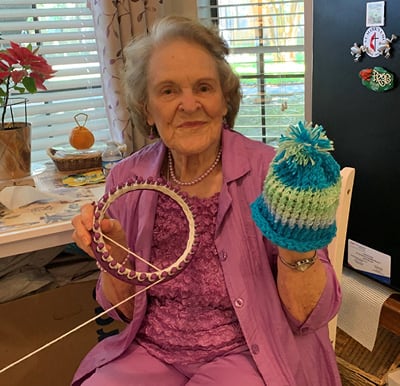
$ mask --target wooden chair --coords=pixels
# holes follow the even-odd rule
[[[355,169],[350,167],[344,167],[341,171],[342,184],[341,189],[338,209],[336,215],[337,233],[335,237],[328,246],[329,256],[338,279],[340,283],[342,273],[345,247],[348,221],[353,187],[355,175]],[[334,348],[335,346],[337,323],[337,316],[329,322],[329,335]]]

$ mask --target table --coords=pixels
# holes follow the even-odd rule
[[[65,186],[61,180],[69,174],[58,172],[53,163],[49,162],[44,164],[43,171],[32,177],[37,189],[44,192],[50,192],[63,198],[62,200],[48,199],[32,203],[26,206],[12,210],[2,207],[0,209],[0,258],[21,253],[67,244],[71,242],[72,231],[71,218],[79,212],[81,205],[91,202],[99,198],[104,190],[104,183],[73,187]]]

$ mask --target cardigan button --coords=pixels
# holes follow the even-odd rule
[[[219,255],[220,261],[222,261],[222,262],[227,260],[227,253],[225,251],[221,251]]]
[[[310,329],[309,327],[302,327],[301,326],[300,331],[302,335],[309,333]]]
[[[244,304],[244,300],[241,298],[237,298],[234,302],[235,307],[240,308],[242,308]]]
[[[256,344],[252,344],[251,347],[251,352],[254,354],[258,354],[260,350],[258,345]]]

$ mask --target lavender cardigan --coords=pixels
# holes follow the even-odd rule
[[[341,298],[340,289],[325,249],[317,251],[327,272],[327,285],[317,305],[306,321],[301,324],[291,317],[280,300],[276,284],[276,247],[264,238],[251,219],[250,205],[260,193],[269,164],[274,155],[274,149],[260,142],[253,141],[231,130],[224,130],[222,137],[223,154],[222,159],[224,179],[220,197],[215,239],[225,277],[228,291],[250,351],[267,386],[341,386],[334,352],[328,336],[327,322],[337,313]],[[144,258],[150,256],[151,239],[156,207],[153,194],[145,191],[137,191],[129,195],[129,202],[124,204],[113,215],[121,221],[128,234],[133,236],[129,246]],[[74,377],[72,385],[79,386],[95,369],[113,360],[123,353],[134,339],[146,312],[146,295],[142,294],[135,298],[135,309],[132,322],[118,335],[107,338],[96,345],[83,360]],[[118,164],[112,171],[107,181],[108,188],[127,179],[134,174],[144,177],[159,175],[166,148],[160,141],[144,148]],[[97,299],[105,309],[110,306],[97,284]],[[118,318],[116,312],[110,312],[113,317]],[[147,268],[138,266],[139,271]]]

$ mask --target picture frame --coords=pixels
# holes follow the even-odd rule
[[[366,25],[367,27],[376,26],[384,26],[385,22],[385,1],[376,1],[374,2],[367,2],[366,5]]]

